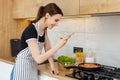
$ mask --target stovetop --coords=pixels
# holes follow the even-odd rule
[[[120,68],[114,67],[113,66],[101,65],[101,68],[99,70],[93,71],[88,71],[77,69],[73,69],[73,72],[70,74],[66,74],[66,76],[78,79],[79,80],[120,80]]]

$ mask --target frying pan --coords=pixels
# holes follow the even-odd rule
[[[82,63],[77,66],[66,66],[64,67],[68,69],[73,68],[80,69],[80,70],[93,71],[99,70],[101,67],[101,65],[96,63]]]

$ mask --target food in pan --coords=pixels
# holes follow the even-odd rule
[[[92,63],[87,63],[83,64],[80,64],[80,67],[87,68],[96,68],[101,67],[99,65]]]

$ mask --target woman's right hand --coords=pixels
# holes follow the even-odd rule
[[[64,46],[67,42],[68,40],[71,36],[69,35],[63,38],[64,37],[61,37],[59,38],[57,44],[60,48]]]

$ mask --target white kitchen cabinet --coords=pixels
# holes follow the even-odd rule
[[[59,80],[57,79],[52,77],[42,74],[40,75],[39,76],[39,80]]]
[[[10,76],[13,66],[14,65],[1,61],[0,62],[0,80],[10,80]]]

